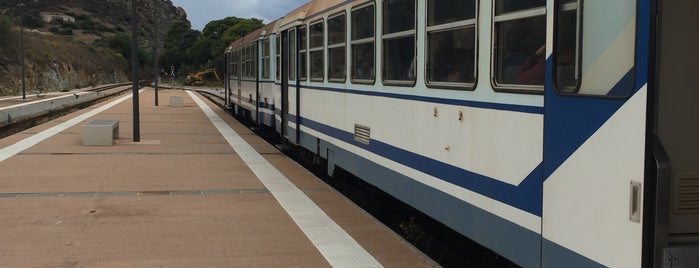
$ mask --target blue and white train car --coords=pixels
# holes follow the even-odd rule
[[[275,69],[272,53],[276,50],[270,44],[274,44],[276,20],[232,43],[227,50],[228,67],[226,82],[228,92],[227,97],[227,105],[235,108],[234,112],[238,115],[245,117],[258,124],[271,127],[275,126],[275,99],[278,88],[275,84],[275,80],[271,71]]]
[[[275,128],[287,142],[301,146],[327,160],[330,174],[338,166],[523,267],[699,267],[699,119],[699,81],[692,76],[699,73],[699,1],[639,0],[375,0],[313,0],[272,24],[273,32],[252,34],[277,43],[257,51],[257,62],[270,61],[259,66],[258,73],[278,74],[273,89],[262,86],[268,81],[257,76],[241,89],[241,79],[231,75],[228,89],[234,109],[256,114],[252,121],[268,126],[260,111],[260,96],[272,96]],[[235,55],[245,50],[246,38],[231,44],[230,65],[237,69],[251,59]]]

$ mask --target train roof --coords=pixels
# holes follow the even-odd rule
[[[283,30],[296,26],[302,23],[305,19],[307,14],[309,14],[309,10],[314,6],[317,1],[311,1],[303,5],[290,12],[279,21],[281,21],[279,25],[278,29],[275,29],[276,31]]]
[[[276,20],[250,33],[239,39],[232,42],[228,47],[228,51],[238,48],[253,41],[258,39],[269,35],[273,32],[280,20]]]
[[[288,13],[283,17],[270,23],[259,29],[254,31],[246,36],[231,43],[227,51],[238,48],[259,38],[297,26],[316,19],[327,13],[332,13],[344,8],[347,1],[345,0],[312,0]],[[349,4],[351,5],[362,5],[372,1],[359,1]]]

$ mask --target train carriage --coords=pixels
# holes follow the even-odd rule
[[[620,0],[425,0],[313,0],[229,47],[227,89],[231,106],[260,125],[272,126],[286,142],[300,146],[326,160],[330,176],[335,168],[342,168],[469,238],[524,267],[696,267],[699,263],[699,131],[698,81],[691,76],[699,72],[698,1]]]

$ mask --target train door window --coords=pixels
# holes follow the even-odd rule
[[[233,71],[235,74],[235,78],[239,78],[240,76],[240,50],[236,50],[233,55],[233,62],[234,68],[233,66]]]
[[[473,89],[475,84],[476,66],[476,20],[477,0],[427,0],[427,68],[426,73],[428,86],[462,89]]]
[[[258,77],[260,72],[257,68],[258,63],[260,56],[258,48],[259,44],[260,43],[256,42],[252,44],[252,48],[250,50],[250,57],[252,58],[250,61],[250,65],[252,65],[252,76],[254,77]]]
[[[411,86],[415,84],[416,78],[416,69],[418,65],[416,54],[416,0],[383,0],[383,31],[382,35],[383,47],[382,72],[384,84],[388,84],[404,86]]]
[[[327,22],[328,26],[328,80],[334,82],[345,82],[346,80],[346,15],[344,13],[330,17]]]
[[[351,13],[351,56],[352,72],[351,77],[353,83],[358,83],[373,84],[375,80],[375,6],[372,4],[354,9]]]
[[[244,78],[246,78],[249,76],[248,73],[247,56],[248,58],[248,47],[246,46],[242,48],[241,53],[242,53],[241,56],[242,74],[240,75]]]
[[[275,67],[276,71],[276,79],[279,80],[281,79],[280,73],[281,65],[281,35],[278,34],[276,38],[275,53],[276,51],[276,63]]]
[[[269,38],[266,38],[262,43],[262,60],[261,64],[262,70],[262,77],[266,79],[270,79],[270,42]]]
[[[233,51],[231,54],[230,59],[230,70],[231,78],[238,78],[237,68],[238,64],[237,59],[237,51]]]
[[[250,45],[248,48],[247,65],[248,63],[248,77],[253,78],[255,73],[254,59],[254,46]]]
[[[238,53],[238,61],[240,65],[240,76],[241,78],[245,78],[247,76],[245,73],[245,47],[241,47],[239,52]]]
[[[290,82],[291,81],[295,81],[296,79],[296,54],[297,46],[296,42],[297,38],[296,35],[296,31],[297,30],[293,29],[288,31],[288,36],[289,36],[288,40],[289,44],[286,44],[287,46],[289,58],[289,69],[288,67],[289,73],[288,72],[289,77]]]
[[[556,0],[554,56],[554,74],[556,89],[560,94],[572,94],[615,97],[626,97],[631,93],[634,83],[634,70],[636,11],[636,0],[600,1]]]
[[[302,26],[299,30],[299,79],[302,81],[306,81],[307,79],[307,28]]]
[[[323,20],[318,20],[320,21],[315,22],[310,25],[310,53],[310,75],[312,81],[324,81],[324,27]]]
[[[531,92],[543,92],[545,75],[546,11],[546,0],[496,0],[494,8],[493,65],[493,80],[495,89],[520,90]]]
[[[247,72],[246,74],[248,78],[252,78],[253,76],[253,66],[252,62],[253,58],[253,49],[251,45],[249,45],[246,49],[246,64]]]
[[[253,49],[252,45],[249,45],[246,50],[247,52],[246,60],[247,70],[247,74],[248,78],[253,78],[254,76],[253,54]]]

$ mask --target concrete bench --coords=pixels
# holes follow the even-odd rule
[[[183,98],[179,96],[171,96],[170,99],[170,106],[173,107],[183,107]]]
[[[113,145],[113,140],[119,138],[119,120],[101,120],[93,120],[84,125],[83,130],[83,145],[91,146],[94,145],[109,146]]]

